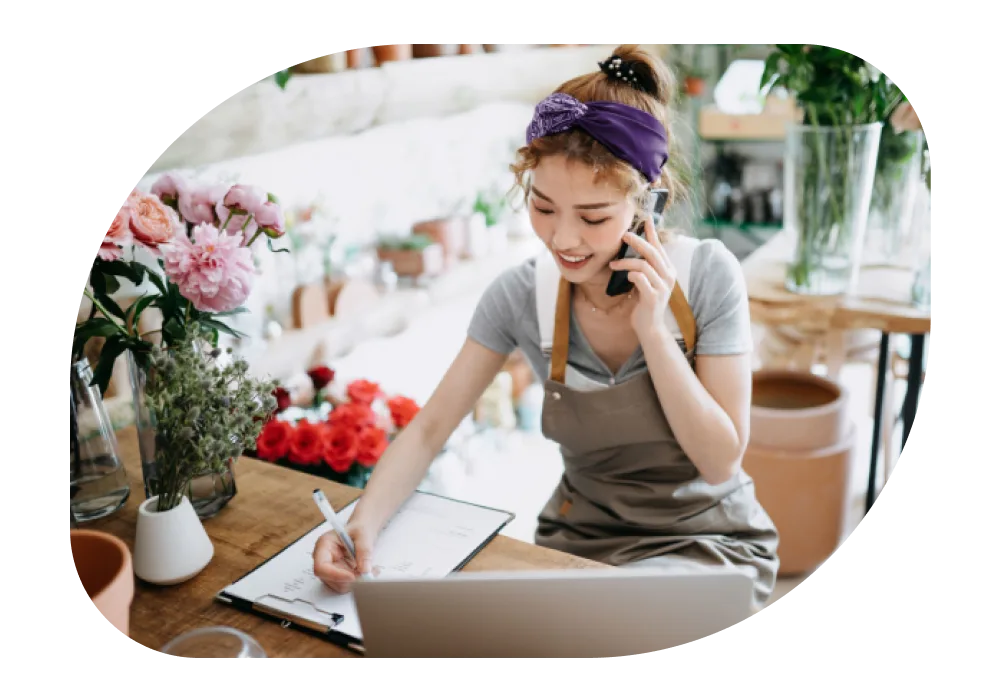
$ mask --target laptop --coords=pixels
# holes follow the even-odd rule
[[[751,616],[752,579],[739,571],[675,572],[660,570],[616,569],[524,572],[457,573],[442,579],[409,579],[356,581],[353,590],[367,656],[440,658],[463,657],[608,657],[645,653],[677,646],[714,634]]]

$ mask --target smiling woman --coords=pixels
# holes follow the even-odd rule
[[[655,188],[667,188],[670,202],[679,194],[668,164],[669,121],[674,79],[660,60],[634,46],[622,46],[594,72],[568,81],[538,105],[512,169],[529,209],[531,223],[546,252],[501,274],[481,298],[470,325],[466,343],[425,407],[384,453],[346,528],[359,552],[370,553],[377,533],[416,487],[436,453],[492,381],[510,353],[519,348],[546,387],[542,419],[544,435],[561,446],[566,472],[539,517],[536,540],[539,544],[610,564],[742,570],[754,581],[753,607],[763,606],[772,592],[777,570],[777,533],[756,499],[753,484],[740,465],[747,442],[751,382],[749,309],[738,261],[721,244],[657,230],[647,208]],[[338,556],[340,548],[329,542],[315,551],[315,573],[333,589],[344,591],[360,572]],[[615,271],[628,277],[624,294],[608,295],[608,285]],[[624,243],[637,255],[621,258]]]

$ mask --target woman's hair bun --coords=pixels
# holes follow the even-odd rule
[[[617,47],[609,58],[599,63],[600,68],[611,82],[620,82],[648,95],[660,103],[668,103],[671,87],[666,67],[662,61],[637,45],[622,45]]]

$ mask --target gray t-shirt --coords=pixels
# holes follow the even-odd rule
[[[697,334],[695,355],[727,355],[748,353],[753,350],[748,301],[742,269],[736,257],[717,239],[698,241],[692,256],[688,297],[695,318]],[[535,297],[535,260],[531,259],[505,271],[486,290],[478,304],[468,330],[469,338],[505,356],[519,347],[540,379],[548,378],[548,361],[542,353]],[[571,322],[568,363],[588,378],[603,383],[621,383],[646,370],[645,360],[640,349],[613,375],[593,351],[573,317]]]

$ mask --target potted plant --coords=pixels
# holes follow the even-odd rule
[[[416,234],[408,237],[383,237],[379,242],[377,248],[377,255],[379,260],[391,263],[396,274],[400,277],[410,277],[433,276],[439,274],[444,268],[444,254],[442,246],[434,242],[428,235]]]
[[[423,235],[440,245],[444,258],[444,264],[445,270],[465,254],[466,223],[463,217],[457,213],[462,207],[461,202],[451,214],[434,219],[418,222],[412,226],[411,233],[415,235]]]
[[[275,411],[278,403],[273,395],[277,383],[251,379],[245,359],[221,363],[222,350],[212,347],[212,335],[190,328],[173,348],[152,347],[143,398],[156,419],[155,450],[158,477],[152,483],[153,493],[139,508],[136,527],[135,558],[136,575],[150,583],[171,584],[187,580],[201,571],[213,556],[213,547],[188,497],[193,479],[208,472],[220,474],[230,469],[243,452],[254,447],[263,421]]]
[[[399,45],[383,45],[371,47],[374,54],[376,65],[380,66],[387,62],[409,60],[412,56],[412,45],[401,44]]]
[[[134,191],[115,217],[93,264],[86,295],[93,305],[90,317],[75,327],[74,355],[93,337],[105,339],[91,382],[105,392],[117,359],[125,353],[129,370],[146,495],[153,496],[160,478],[158,420],[147,399],[146,382],[154,349],[178,351],[193,337],[206,337],[216,347],[221,334],[240,336],[228,323],[246,310],[241,306],[250,293],[255,272],[254,247],[264,240],[273,252],[272,241],[285,234],[284,216],[276,197],[251,186],[191,183],[176,174],[166,174],[155,182],[150,193]],[[211,470],[190,480],[190,496],[197,513],[204,518],[214,514],[235,495],[235,480],[229,469],[219,472]],[[140,291],[133,302],[123,310],[113,296],[127,282]],[[155,311],[163,319],[158,328],[142,333],[139,326],[143,314]]]
[[[795,252],[787,269],[786,288],[796,293],[826,295],[846,293],[857,279],[876,169],[877,154],[884,124],[903,97],[901,92],[863,59],[838,49],[823,46],[781,44],[767,58],[760,86],[767,94],[782,88],[794,95],[804,112],[804,124],[790,124],[787,128],[785,162],[784,227],[795,237]]]
[[[325,401],[317,401],[313,409],[304,411],[288,406],[269,420],[259,435],[254,453],[257,458],[289,468],[360,488],[364,488],[374,467],[391,440],[412,421],[420,407],[413,400],[403,396],[386,397],[378,384],[360,378],[347,385],[345,396],[339,399],[320,392],[329,385],[324,383],[317,393],[334,405],[326,414],[319,408]],[[325,378],[332,375],[333,371],[323,367],[313,369],[310,374]]]

